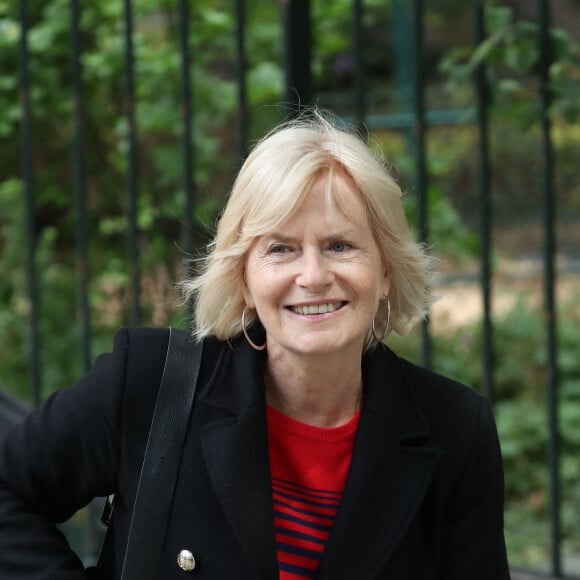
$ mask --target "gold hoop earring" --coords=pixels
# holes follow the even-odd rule
[[[391,310],[390,300],[387,297],[387,318],[385,328],[383,333],[381,337],[377,337],[375,326],[375,320],[373,316],[371,326],[371,332],[373,337],[378,344],[384,341],[389,331],[390,326]]]
[[[246,305],[243,310],[241,318],[242,330],[245,337],[248,342],[255,350],[260,351],[265,350],[267,342],[260,346],[255,344],[250,338],[247,332],[245,318],[246,312],[248,308]]]

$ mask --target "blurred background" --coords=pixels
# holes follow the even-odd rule
[[[465,382],[493,399],[506,469],[506,535],[513,568],[553,577],[580,577],[580,4],[579,0],[323,0],[229,0],[35,0],[0,0],[0,435],[55,390],[70,384],[89,368],[96,354],[111,349],[113,332],[122,325],[189,326],[189,313],[173,286],[192,271],[188,257],[201,255],[241,162],[257,137],[304,106],[314,103],[368,133],[369,142],[382,150],[404,192],[408,216],[440,262],[439,299],[428,320],[405,337],[390,337],[389,344],[404,356]],[[73,544],[88,563],[95,558],[102,532],[90,507],[64,526]]]

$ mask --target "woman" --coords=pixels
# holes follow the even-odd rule
[[[184,283],[185,295],[196,300],[196,333],[204,345],[195,403],[187,429],[156,577],[182,579],[187,568],[200,579],[297,579],[502,580],[509,578],[503,534],[503,474],[496,432],[489,402],[462,385],[418,367],[398,357],[382,343],[390,331],[404,333],[429,305],[430,263],[422,247],[415,242],[405,220],[400,190],[381,162],[361,140],[316,114],[280,127],[257,144],[240,171],[200,276]],[[53,396],[44,407],[7,438],[0,454],[0,578],[79,579],[87,576],[54,527],[93,497],[115,493],[110,560],[101,566],[101,578],[119,578],[148,428],[162,371],[168,336],[167,330],[120,330],[112,353],[99,358],[93,370],[76,385]],[[178,553],[195,559],[195,566],[185,566]]]

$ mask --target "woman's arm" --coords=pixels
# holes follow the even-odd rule
[[[498,438],[491,408],[488,399],[482,399],[471,451],[462,474],[450,498],[445,510],[442,537],[443,552],[442,569],[439,577],[443,580],[509,580],[510,576],[508,567],[503,530],[504,486],[502,461]]]
[[[41,408],[12,430],[0,444],[0,577],[12,580],[26,579],[45,580],[83,580],[87,578],[80,560],[69,548],[66,540],[55,524],[65,521],[94,497],[114,492],[120,445],[120,420],[128,346],[128,331],[121,331],[116,335],[113,353],[99,357],[90,373],[71,387],[53,394]]]

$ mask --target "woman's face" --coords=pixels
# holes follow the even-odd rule
[[[248,307],[255,308],[266,331],[269,358],[286,354],[360,356],[380,299],[388,294],[390,282],[367,218],[363,204],[349,179],[339,175],[333,179],[333,197],[340,202],[331,207],[328,203],[323,179],[315,185],[295,214],[276,231],[258,238],[249,251],[246,262],[244,294]]]

